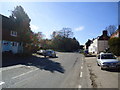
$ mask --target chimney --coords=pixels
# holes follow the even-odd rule
[[[103,32],[103,36],[107,36],[107,30],[104,30]]]

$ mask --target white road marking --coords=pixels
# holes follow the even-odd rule
[[[0,81],[0,85],[4,84],[5,82]]]
[[[29,68],[32,66],[27,66]]]
[[[81,88],[83,86],[79,85],[78,88]]]
[[[13,66],[1,68],[1,71],[3,71],[16,68],[23,67],[26,65],[16,65],[14,66]]]
[[[24,73],[17,76],[11,78],[14,79],[20,77],[26,74],[30,73],[39,69],[38,67],[37,69],[29,71],[29,72]]]
[[[80,77],[82,77],[82,71],[80,74]]]
[[[83,69],[83,66],[81,66],[81,69]]]

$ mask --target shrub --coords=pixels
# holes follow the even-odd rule
[[[108,41],[110,42],[108,43],[110,47],[110,51],[116,55],[116,56],[120,56],[120,38],[112,38]]]

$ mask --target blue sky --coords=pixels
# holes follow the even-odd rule
[[[108,26],[110,25],[114,25],[117,26],[118,24],[118,6],[117,2],[18,2],[0,2],[0,14],[7,16],[11,15],[11,10],[14,10],[14,6],[15,8],[17,5],[21,5],[24,9],[26,13],[27,13],[31,20],[31,27],[34,32],[38,32],[39,31],[46,35],[46,38],[50,38],[50,36],[54,30],[60,30],[64,27],[68,27],[73,29],[72,30],[74,33],[74,38],[75,36],[80,43],[80,44],[84,44],[88,39],[96,38],[97,36],[101,35],[103,30]]]

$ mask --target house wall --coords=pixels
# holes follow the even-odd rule
[[[108,44],[108,40],[98,40],[98,53],[102,52],[107,48],[109,48]]]
[[[12,51],[14,54],[17,53],[22,53],[23,52],[23,48],[21,42],[20,32],[17,30],[15,30],[14,25],[15,22],[9,18],[5,16],[1,15],[2,17],[2,44],[1,42],[2,46],[2,52],[8,51]]]
[[[9,41],[3,40],[2,43],[2,52],[9,51],[13,51],[11,52],[15,54],[18,53],[22,53],[23,51],[22,43],[21,45],[20,42]]]
[[[106,48],[109,48],[108,44],[108,40],[101,40],[95,39],[91,45],[90,44],[88,51],[90,52],[88,53],[97,54],[104,51]]]
[[[89,53],[96,54],[97,54],[98,50],[98,39],[95,39],[91,45],[90,45],[88,49]]]
[[[3,39],[2,44],[2,52],[6,51],[10,51],[11,49],[10,50],[11,44],[12,43],[8,41],[4,41]]]

